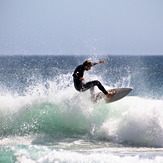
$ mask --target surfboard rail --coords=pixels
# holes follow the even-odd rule
[[[107,90],[109,92],[115,91],[115,94],[109,98],[105,97],[107,96],[101,92],[95,94],[92,100],[94,103],[98,102],[103,100],[104,102],[109,103],[114,102],[121,99],[129,94],[133,89],[129,87],[124,87],[120,88],[115,88]]]

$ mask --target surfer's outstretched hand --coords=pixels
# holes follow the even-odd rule
[[[99,63],[105,64],[104,60],[100,60],[102,61],[99,61]]]
[[[108,92],[107,96],[106,94],[107,98],[108,98],[112,97],[115,93],[115,91],[111,91],[113,92]]]

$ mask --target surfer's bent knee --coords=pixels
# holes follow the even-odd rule
[[[102,84],[101,83],[101,82],[97,80],[94,81],[94,82],[97,86]]]

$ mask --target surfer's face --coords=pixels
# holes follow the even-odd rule
[[[85,70],[87,71],[91,69],[91,66],[85,66]]]

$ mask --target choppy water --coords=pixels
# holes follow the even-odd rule
[[[163,56],[148,57],[108,56],[101,57],[71,56],[22,56],[2,57],[1,55],[0,60],[0,156],[0,162],[97,162],[163,162],[163,89],[162,85],[163,77]],[[90,95],[89,91],[82,93],[77,92],[73,86],[72,74],[77,65],[81,64],[86,59],[90,59],[94,61],[101,59],[105,60],[106,65],[97,65],[90,71],[85,73],[85,78],[87,81],[97,79],[104,84],[106,88],[121,87],[132,87],[133,91],[130,95],[121,100],[111,104],[99,103],[93,104],[90,99]]]

